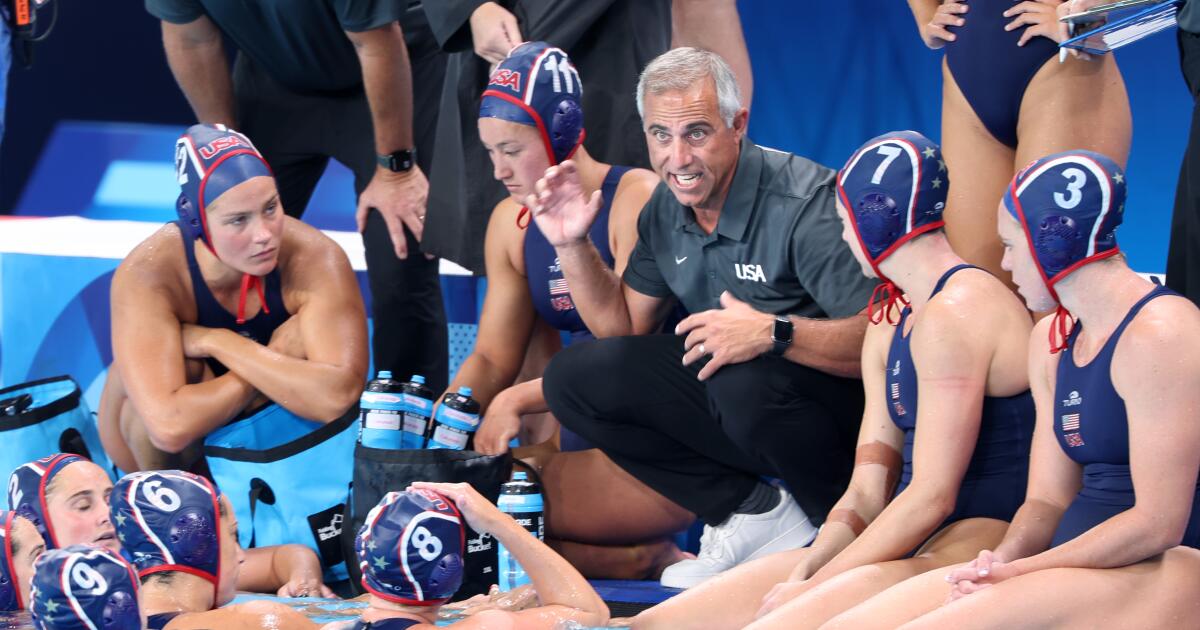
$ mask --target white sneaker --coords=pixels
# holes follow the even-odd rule
[[[720,573],[744,562],[778,552],[802,547],[810,543],[818,531],[788,492],[780,488],[781,502],[773,509],[760,515],[734,514],[718,526],[705,525],[697,558],[684,560],[665,568],[661,578],[661,586],[673,588],[690,588]]]

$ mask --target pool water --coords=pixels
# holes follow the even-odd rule
[[[280,603],[291,607],[318,624],[355,620],[367,606],[365,599],[359,598],[348,600],[317,598],[286,598],[259,594],[241,593],[230,604],[235,604],[253,601],[271,601]],[[438,626],[448,625],[461,618],[455,611],[442,610],[439,616]],[[4,626],[0,626],[0,630],[3,630]]]

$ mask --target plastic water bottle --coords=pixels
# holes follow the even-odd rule
[[[447,393],[443,399],[432,424],[428,445],[429,449],[442,449],[463,450],[468,448],[472,438],[480,423],[480,404],[471,397],[472,391],[470,387],[460,387],[457,393]]]
[[[539,485],[528,480],[526,472],[514,472],[512,481],[503,484],[497,503],[500,510],[510,515],[515,521],[540,540],[544,539],[544,522],[543,501]],[[501,591],[509,591],[521,585],[529,583],[530,579],[516,559],[501,543],[498,548],[498,585]]]
[[[404,408],[400,382],[392,381],[392,372],[384,370],[379,372],[377,378],[369,382],[360,399],[360,427],[359,442],[368,447],[383,449],[402,449],[401,421]]]
[[[411,381],[401,386],[402,396],[404,407],[402,423],[402,448],[409,449],[421,449],[425,447],[426,435],[429,429],[435,395],[425,384],[425,378],[421,375],[413,375]]]

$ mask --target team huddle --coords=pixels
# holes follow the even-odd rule
[[[463,583],[468,530],[493,536],[520,561],[537,596],[522,611],[492,604],[454,626],[532,628],[618,624],[641,628],[843,628],[1174,627],[1200,618],[1200,429],[1192,419],[1200,404],[1200,309],[1128,267],[1115,236],[1126,209],[1125,157],[1087,149],[1039,150],[990,198],[948,123],[944,148],[918,131],[884,132],[853,151],[840,171],[751,142],[740,83],[722,56],[699,48],[675,47],[641,71],[635,96],[652,170],[601,162],[585,148],[584,82],[565,50],[534,40],[500,58],[481,97],[476,131],[508,196],[492,209],[484,243],[488,282],[474,349],[445,390],[470,391],[484,415],[469,444],[482,455],[522,458],[541,480],[548,509],[544,544],[466,483],[417,483],[390,491],[368,514],[346,562],[358,567],[369,607],[346,628],[431,628]],[[52,454],[13,471],[3,520],[0,601],[8,610],[29,609],[38,628],[315,628],[290,607],[262,601],[229,605],[239,590],[292,597],[327,596],[348,574],[302,524],[336,505],[350,481],[357,404],[369,366],[366,310],[347,257],[327,235],[284,213],[275,174],[250,137],[221,124],[189,127],[176,146],[179,216],[132,251],[113,276],[113,361],[97,415],[101,441],[121,478],[78,455]],[[653,577],[682,592],[630,619],[616,620],[584,577]],[[991,140],[1011,160],[1038,146],[1014,112],[978,111]],[[927,44],[951,41],[965,3],[945,2],[922,21]],[[962,49],[946,59],[969,107],[985,103]],[[278,531],[254,527],[261,502],[300,506]],[[705,524],[697,556],[681,551],[673,536],[698,519]],[[1023,50],[1037,68],[1047,51]]]

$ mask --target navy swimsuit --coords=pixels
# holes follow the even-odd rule
[[[1054,535],[1052,546],[1057,546],[1076,537],[1104,521],[1132,507],[1136,500],[1129,462],[1128,420],[1124,401],[1114,389],[1111,378],[1111,366],[1114,350],[1122,333],[1146,303],[1160,296],[1177,294],[1164,287],[1156,287],[1134,305],[1097,354],[1086,366],[1077,366],[1073,356],[1074,346],[1083,324],[1077,324],[1068,339],[1068,344],[1059,361],[1056,374],[1054,409],[1054,433],[1061,447],[1070,458],[1083,466],[1082,487],[1063,516]],[[1182,545],[1200,548],[1200,485],[1192,503],[1192,512]]]
[[[965,519],[982,517],[1009,521],[1024,500],[1027,479],[1030,447],[1035,418],[1035,410],[1031,394],[1027,391],[1010,397],[984,397],[979,432],[975,449],[961,484],[954,511],[942,525]],[[910,347],[910,336],[904,336],[904,328],[911,309],[906,307],[903,311],[888,353],[886,393],[889,413],[894,424],[905,432],[902,475],[896,491],[896,496],[909,485],[912,477],[913,449],[916,431],[918,384]],[[976,268],[970,265],[959,265],[948,270],[939,280],[930,298],[938,293],[953,274],[963,269]]]
[[[1028,84],[1043,65],[1057,54],[1058,46],[1053,40],[1040,36],[1034,37],[1021,47],[1016,45],[1028,26],[1005,32],[1004,26],[1014,18],[1003,17],[1003,12],[1015,5],[1014,0],[970,0],[968,13],[962,15],[965,25],[948,28],[957,38],[945,45],[947,66],[960,90],[982,123],[995,139],[1011,148],[1017,147],[1017,128],[1021,104]]]
[[[283,303],[280,275],[277,267],[263,278],[264,295],[269,312],[262,310],[254,317],[239,325],[236,318],[218,302],[205,282],[196,259],[194,249],[197,242],[190,240],[181,228],[197,313],[196,325],[211,328],[227,329],[254,340],[264,346],[268,344],[274,331],[290,317]],[[209,357],[207,361],[216,377],[228,372],[227,368],[215,359]]]
[[[147,628],[150,630],[162,630],[174,619],[184,613],[177,611],[157,614],[147,616]]]
[[[574,306],[567,283],[563,276],[554,248],[539,230],[535,228],[525,230],[524,257],[527,279],[534,306],[541,318],[554,328],[570,334],[573,341],[593,338]],[[602,205],[588,235],[608,268],[614,268],[614,257],[609,246],[609,217],[613,199],[621,178],[632,167],[614,166],[610,167],[601,187]]]
[[[524,245],[524,256],[527,280],[534,306],[539,316],[554,328],[568,334],[572,343],[594,338],[576,310],[554,249],[538,228],[534,227],[526,230]],[[614,257],[610,249],[608,224],[613,199],[621,179],[632,167],[612,165],[604,178],[601,189],[602,205],[590,229],[589,236],[608,268],[614,268]],[[565,451],[577,451],[592,448],[591,444],[565,427],[560,427],[560,450]]]
[[[404,618],[390,618],[371,622],[357,621],[351,630],[406,630],[411,627],[425,623],[418,620]]]

